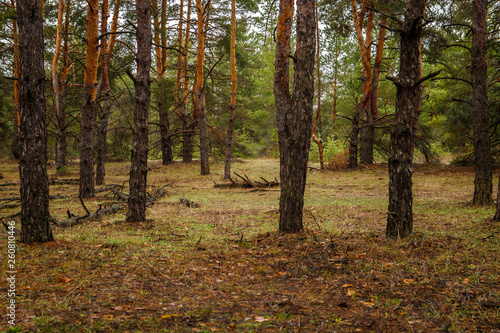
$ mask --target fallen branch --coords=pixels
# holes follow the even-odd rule
[[[242,176],[235,172],[236,177],[237,176],[243,180],[243,182],[237,182],[230,178],[231,183],[222,183],[218,184],[214,182],[214,188],[252,188],[256,189],[276,187],[280,185],[276,178],[275,181],[269,181],[262,177],[260,177],[264,182],[255,181],[251,181],[247,175]]]
[[[188,207],[192,208],[196,208],[200,207],[200,205],[186,198],[180,198],[180,202]]]

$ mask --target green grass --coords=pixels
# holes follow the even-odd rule
[[[417,167],[414,176],[414,233],[405,240],[391,241],[384,238],[388,196],[386,166],[378,165],[354,171],[308,172],[304,212],[305,234],[285,237],[276,233],[279,216],[279,190],[255,191],[247,189],[217,189],[212,185],[222,182],[223,164],[212,163],[210,176],[200,176],[198,163],[176,163],[167,167],[153,160],[148,174],[149,192],[166,185],[167,194],[147,210],[149,223],[124,223],[126,207],[116,214],[69,228],[54,228],[55,243],[28,245],[18,244],[18,284],[19,324],[23,331],[44,332],[92,332],[279,331],[401,331],[424,332],[438,329],[450,322],[450,329],[459,332],[500,330],[500,225],[491,220],[495,207],[474,207],[470,205],[473,191],[473,172],[468,168],[433,166]],[[252,179],[279,179],[279,164],[274,159],[259,159],[233,163],[233,170]],[[51,213],[55,219],[65,219],[68,208],[73,214],[83,215],[84,211],[77,198],[78,187],[74,185],[51,186],[51,194],[70,195],[69,199],[51,200]],[[124,163],[108,163],[106,184],[122,184],[128,180],[128,165]],[[84,201],[89,210],[94,211],[101,205],[108,205],[117,200],[109,193],[104,192]],[[17,182],[17,165],[10,161],[0,161],[0,171],[6,177],[1,182]],[[78,179],[78,165],[70,165],[59,178]],[[0,199],[20,195],[16,186],[10,186],[8,191],[0,191]],[[200,208],[189,208],[178,202],[182,196],[199,204]],[[19,207],[2,210],[3,216],[17,213]],[[0,248],[6,248],[6,237],[1,234]],[[7,293],[0,293],[0,302],[7,303]],[[49,166],[49,177],[55,177],[55,167]],[[3,318],[0,327],[8,329]],[[337,245],[332,248],[326,246],[332,241]]]

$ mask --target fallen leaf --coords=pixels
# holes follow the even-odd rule
[[[71,278],[58,277],[58,282],[62,283],[66,283],[75,280]]]
[[[406,284],[411,284],[416,282],[412,279],[405,279],[402,281]]]
[[[117,306],[113,309],[119,311],[123,310],[123,307],[121,306]]]
[[[351,284],[345,284],[340,287],[342,288],[346,288],[353,287],[353,285]]]
[[[470,279],[466,278],[461,282],[464,284],[468,284],[469,280]]]
[[[394,263],[387,263],[383,264],[383,267],[390,267],[394,265]]]
[[[353,289],[348,289],[347,294],[347,296],[355,296],[357,294],[355,290]]]
[[[161,315],[160,318],[163,319],[170,319],[175,317],[179,317],[181,315],[179,314],[169,314],[167,315]]]
[[[269,319],[259,316],[257,316],[256,318],[255,316],[255,321],[258,322],[262,322],[269,321]]]
[[[361,304],[366,307],[373,308],[371,307],[375,306],[375,304],[370,302],[368,302],[360,301]]]

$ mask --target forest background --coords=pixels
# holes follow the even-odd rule
[[[430,1],[425,15],[433,21],[426,28],[422,43],[423,73],[441,70],[441,76],[425,85],[415,151],[420,161],[431,162],[440,160],[458,165],[471,164],[473,160],[470,61],[471,32],[469,28],[472,20],[469,1]],[[236,101],[234,158],[250,158],[266,156],[278,157],[278,141],[273,90],[275,31],[277,17],[275,1],[242,1],[237,3],[236,46],[236,67],[238,82]],[[316,89],[315,116],[320,110],[317,121],[316,136],[323,141],[325,163],[342,154],[346,156],[354,111],[363,97],[363,66],[354,27],[351,2],[338,0],[319,2],[319,68],[316,73]],[[192,90],[196,65],[196,17],[193,5],[189,4],[192,14],[188,23],[188,4],[184,4],[181,17],[179,2],[155,3],[158,9],[153,11],[155,40],[166,46],[162,55],[153,56],[152,97],[150,117],[149,159],[162,159],[159,103],[168,103],[169,130],[173,152],[177,159],[183,156],[183,137],[189,131],[193,131],[194,146],[199,147],[197,128],[191,128],[197,117],[190,98],[185,96],[184,89]],[[83,77],[85,64],[86,2],[64,1],[62,21],[62,53],[55,58],[59,3],[47,0],[44,4],[44,29],[47,82],[47,121],[49,158],[56,159],[57,138],[62,139],[67,161],[78,158]],[[120,9],[116,34],[107,32],[117,39],[110,60],[110,95],[101,97],[98,123],[107,120],[107,160],[129,160],[132,141],[133,103],[133,81],[127,73],[135,72],[134,54],[135,36],[132,32],[135,12],[128,1],[109,4]],[[230,58],[230,2],[212,2],[206,38],[205,80],[209,151],[212,159],[223,159],[225,152],[231,89]],[[15,71],[15,35],[17,31],[13,3],[3,2],[0,47],[0,157],[12,157],[12,142],[16,132]],[[395,86],[385,78],[397,76],[399,46],[398,33],[387,31],[381,68],[378,103],[378,119],[373,143],[376,162],[385,162],[388,157],[391,125],[395,109]],[[492,1],[488,9],[488,110],[491,150],[495,159],[498,154],[498,78],[498,41],[499,5]],[[374,59],[382,14],[373,13],[371,32],[373,38],[370,48]],[[404,4],[394,1],[389,5],[375,1],[380,11],[396,16],[404,10]],[[62,110],[57,110],[53,76],[58,78],[66,96]],[[318,148],[313,144],[310,151],[310,161],[319,162]],[[182,97],[187,105],[187,119],[177,108]],[[166,6],[164,26],[159,24],[162,4]],[[198,149],[192,149],[192,158],[198,158]],[[186,60],[188,71],[184,73],[180,70]],[[160,87],[158,70],[163,71]],[[110,113],[103,111],[106,100]],[[180,83],[179,75],[188,80]],[[366,18],[363,33],[367,33]],[[66,159],[57,167],[64,167]]]

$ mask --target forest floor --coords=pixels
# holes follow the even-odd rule
[[[200,176],[198,163],[163,166],[155,161],[150,163],[149,191],[165,186],[167,194],[148,209],[149,222],[124,224],[126,210],[69,228],[53,228],[55,242],[29,245],[17,243],[16,266],[16,323],[23,332],[349,332],[500,332],[500,223],[492,221],[494,207],[474,207],[470,205],[473,192],[473,172],[471,168],[436,165],[417,166],[414,175],[414,235],[395,242],[384,237],[388,199],[387,165],[376,165],[353,171],[309,171],[305,200],[305,233],[297,235],[277,235],[279,193],[277,189],[214,188],[214,182],[222,183],[223,164],[212,163],[210,176]],[[0,216],[7,216],[20,211],[15,201],[4,200],[19,195],[17,163],[3,159],[0,163]],[[85,213],[78,199],[78,184],[50,186],[50,194],[64,196],[51,200],[51,214],[58,220],[67,218],[67,210],[76,215]],[[277,160],[259,159],[233,163],[233,170],[254,180],[280,178]],[[129,168],[127,163],[108,163],[107,184],[122,184],[128,180]],[[6,305],[9,301],[6,277],[4,273],[0,285],[0,329],[7,329]],[[110,205],[117,200],[108,190],[84,202],[89,210]],[[0,242],[1,272],[7,271],[7,236],[1,231]],[[61,179],[77,179],[79,166],[73,165]],[[185,197],[200,206],[190,208],[179,201]],[[55,168],[49,166],[49,177],[55,177]]]

